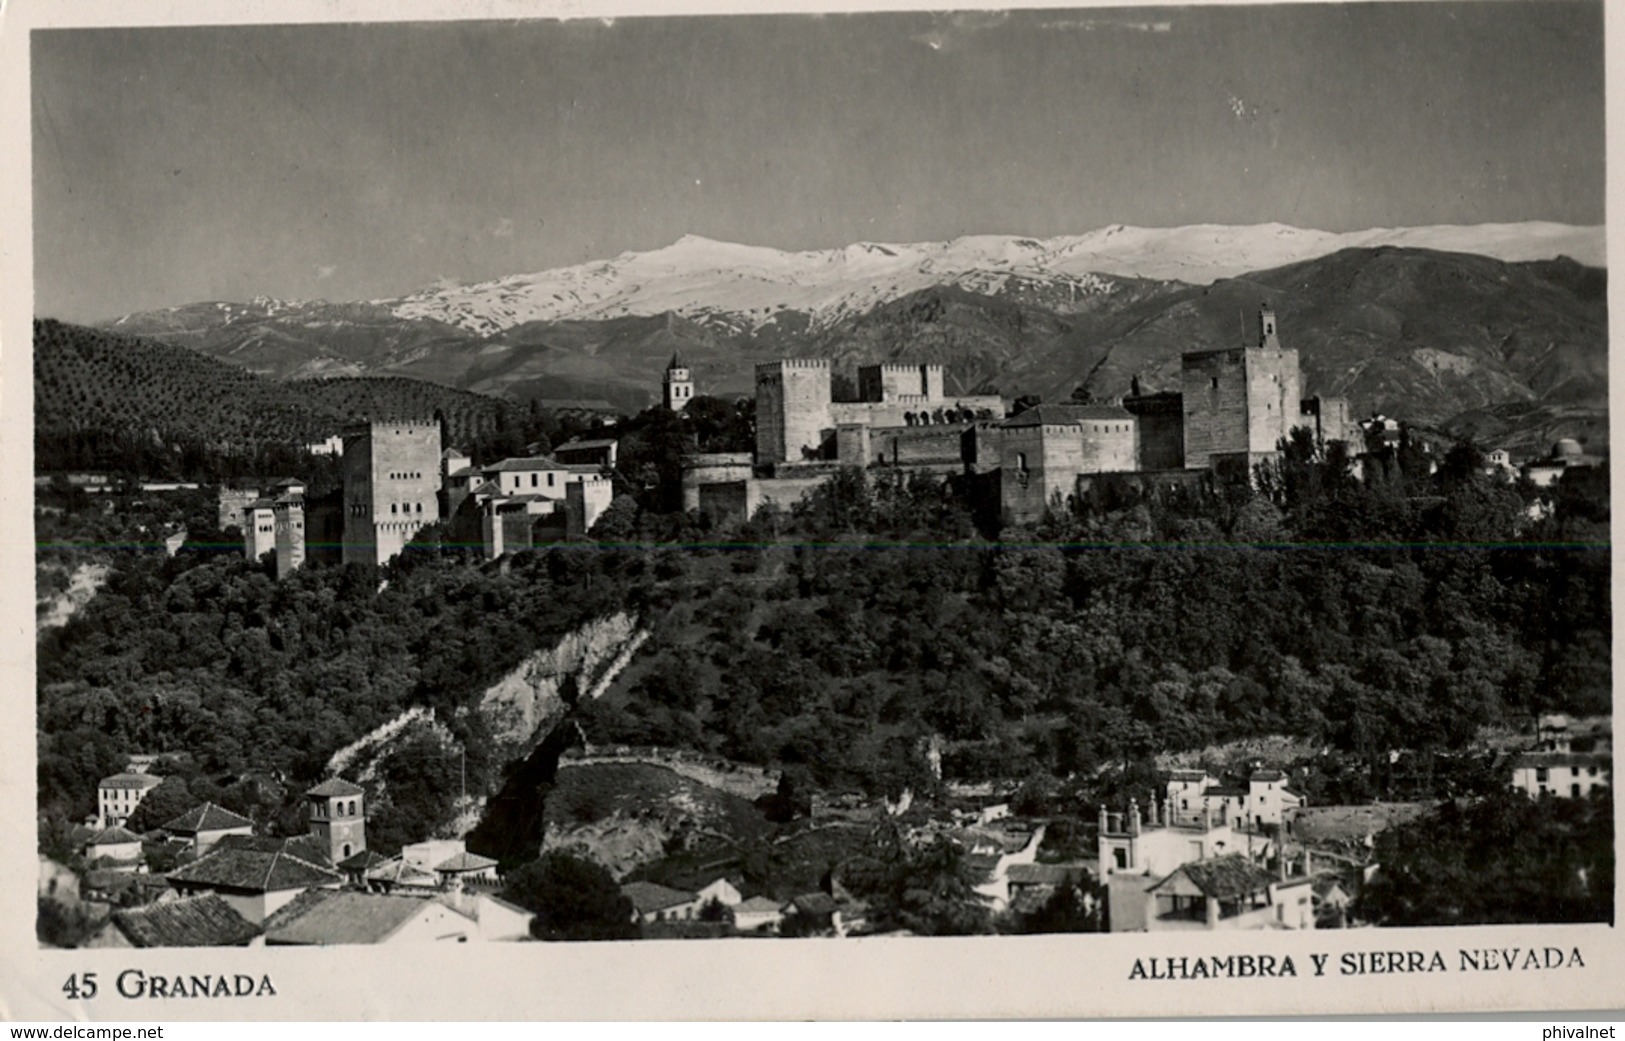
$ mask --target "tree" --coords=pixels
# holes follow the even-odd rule
[[[634,540],[637,533],[637,524],[640,511],[637,501],[632,496],[621,495],[614,498],[595,523],[589,534],[593,539],[604,542],[626,543]]]
[[[683,409],[699,451],[707,453],[752,451],[754,447],[754,398],[743,398],[733,402],[717,397],[700,395],[691,399]]]
[[[638,936],[632,902],[623,895],[608,871],[591,861],[564,852],[552,851],[511,875],[504,896],[537,915],[530,929],[537,939],[579,941],[629,939]]]
[[[906,856],[898,876],[896,912],[900,921],[909,929],[923,935],[972,935],[991,931],[991,914],[986,898],[975,891],[978,870],[958,844],[948,839],[940,839]]]
[[[145,794],[125,826],[136,833],[143,833],[160,827],[184,813],[202,801],[194,795],[186,781],[179,777],[167,777]]]
[[[874,919],[924,935],[974,935],[992,932],[992,918],[987,898],[975,891],[983,870],[970,862],[962,846],[943,835],[927,844],[912,848],[903,846],[895,830],[877,836],[877,842],[884,847],[875,857],[857,859],[846,865],[843,872],[847,888],[870,899]]]
[[[1102,915],[1104,893],[1085,890],[1086,883],[1075,881],[1058,885],[1048,900],[1036,910],[1022,917],[1019,929],[1025,933],[1071,933],[1104,931]]]
[[[1535,801],[1508,789],[1499,789],[1471,804],[1448,800],[1426,817],[1385,830],[1377,838],[1375,860],[1381,867],[1359,896],[1356,915],[1383,927],[1519,923],[1606,922],[1613,921],[1613,806],[1610,792],[1596,789],[1588,799],[1544,798]]]
[[[46,896],[39,896],[37,903],[36,936],[43,945],[60,948],[71,948],[80,946],[93,934],[98,924],[83,904],[67,904]]]

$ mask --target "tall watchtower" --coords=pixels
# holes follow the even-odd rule
[[[258,562],[263,556],[276,548],[274,502],[272,498],[259,497],[243,508],[242,526],[245,555],[250,562]]]
[[[366,850],[364,788],[336,776],[306,792],[310,834],[320,841],[332,862],[336,864]]]
[[[275,497],[272,501],[272,509],[276,555],[276,577],[280,580],[303,565],[306,553],[305,503],[304,496],[306,487],[303,482],[293,479],[280,481],[274,488]]]
[[[773,463],[802,460],[808,452],[816,452],[822,445],[827,433],[833,430],[830,410],[831,396],[831,372],[829,359],[787,359],[757,366],[755,383],[757,418],[756,463]]]
[[[1259,310],[1256,340],[1236,348],[1188,352],[1182,356],[1181,387],[1184,412],[1184,467],[1206,469],[1224,460],[1235,460],[1248,466],[1274,455],[1296,421],[1301,407],[1298,351],[1280,346],[1274,311],[1266,304]]]
[[[418,530],[441,519],[437,494],[441,467],[441,440],[439,423],[432,419],[419,417],[393,420],[374,420],[345,431],[343,462],[345,507],[342,562],[381,565],[400,553]]]
[[[689,369],[678,353],[674,353],[665,371],[662,384],[662,397],[664,408],[673,411],[682,411],[693,397],[694,387]]]

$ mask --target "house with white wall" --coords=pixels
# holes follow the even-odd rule
[[[1587,798],[1593,790],[1611,787],[1611,755],[1597,753],[1550,752],[1533,752],[1514,757],[1510,770],[1512,787],[1533,798],[1549,796],[1560,798]]]
[[[100,779],[97,786],[98,822],[101,829],[124,825],[146,794],[161,783],[161,779],[148,773],[123,772]]]

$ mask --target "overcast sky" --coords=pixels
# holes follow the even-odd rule
[[[1604,53],[1601,3],[1385,4],[1063,11],[949,15],[884,14],[296,27],[239,27],[35,32],[32,50],[37,311],[82,322],[158,306],[261,295],[342,300],[398,295],[445,278],[470,281],[658,248],[688,233],[791,250],[997,232],[1044,237],[1122,223],[1155,226],[1272,221],[1336,231],[1382,226],[1546,220],[1595,225],[1604,221]]]

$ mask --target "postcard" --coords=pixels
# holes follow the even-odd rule
[[[12,1021],[1020,1018],[1551,1011],[1625,1007],[1613,770],[1609,227],[1607,40],[1602,2],[1056,5],[928,10],[917,4],[638,7],[615,0],[391,6],[301,0],[269,10],[215,3],[10,5],[0,26],[8,180],[1,331],[9,572],[25,580],[5,603],[8,689],[0,1012]]]

